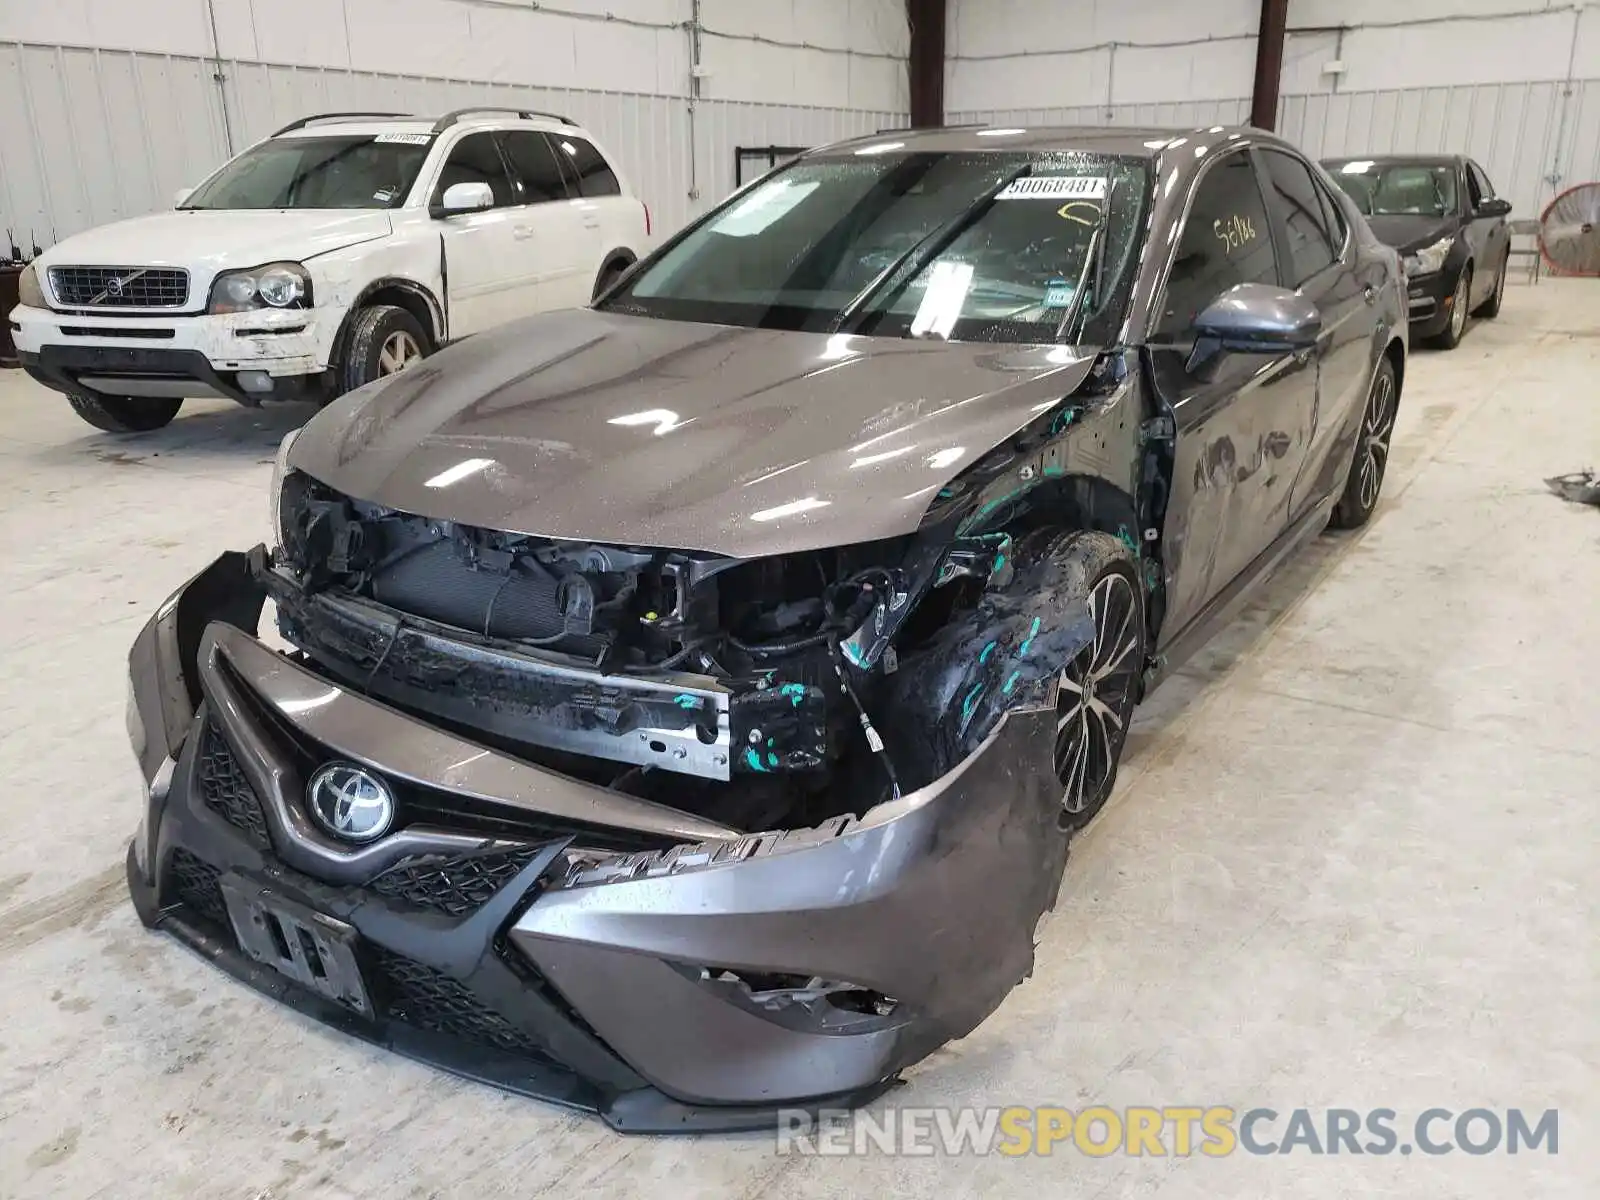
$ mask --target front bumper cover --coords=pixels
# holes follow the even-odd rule
[[[141,919],[196,948],[241,980],[353,1035],[513,1091],[595,1111],[621,1131],[770,1128],[781,1109],[853,1106],[871,1099],[939,1045],[972,1031],[1031,970],[1034,925],[1054,899],[1066,850],[1048,756],[1054,717],[1045,707],[1010,711],[975,753],[925,789],[815,830],[749,835],[563,778],[381,705],[265,647],[251,636],[262,606],[261,560],[230,553],[182,588],[141,632],[130,657],[129,729],[147,786],[147,811],[128,857],[129,884]],[[247,956],[230,920],[222,885],[274,894],[349,931],[371,994],[371,1010],[359,1014]],[[362,849],[333,843],[308,821],[299,801],[306,772],[321,758],[351,758],[385,774],[401,797],[396,832]],[[877,1014],[764,1006],[725,982],[730,973],[842,980],[894,1000]]]

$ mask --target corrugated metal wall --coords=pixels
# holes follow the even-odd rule
[[[1600,179],[1600,79],[1571,83],[1545,82],[1290,96],[1283,97],[1278,130],[1317,158],[1366,153],[1467,153],[1482,163],[1499,192],[1513,201],[1517,216],[1536,217],[1558,189]],[[952,113],[951,121],[1009,124],[1113,124],[1199,127],[1248,121],[1249,101],[1233,100]]]
[[[0,232],[9,227],[26,250],[107,221],[169,206],[175,190],[197,182],[227,158],[228,131],[236,151],[307,112],[364,109],[435,113],[468,104],[520,105],[569,115],[594,130],[615,154],[656,217],[658,231],[669,231],[733,190],[735,146],[780,144],[808,146],[904,123],[907,115],[710,100],[697,103],[692,158],[689,105],[683,97],[526,88],[461,80],[231,61],[222,62],[223,87],[217,87],[213,62],[199,58],[18,43],[0,43],[0,149]]]

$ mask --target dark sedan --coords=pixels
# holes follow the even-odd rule
[[[1441,348],[1453,349],[1462,338],[1468,315],[1491,319],[1498,315],[1502,302],[1510,249],[1509,202],[1496,195],[1486,173],[1474,160],[1461,156],[1396,156],[1327,160],[1323,164],[1338,185],[1351,197],[1379,238],[1402,253],[1409,286],[1409,311],[1413,337],[1430,339]]]
[[[1135,704],[1244,602],[1289,553],[1328,526],[1358,528],[1376,509],[1407,361],[1400,263],[1319,169],[1271,134],[1217,130],[967,129],[886,134],[811,151],[752,185],[668,242],[592,305],[505,325],[341,398],[284,443],[273,490],[276,546],[224,555],[159,610],[134,644],[129,724],[149,799],[127,866],[137,911],[243,980],[351,1033],[508,1088],[597,1111],[624,1130],[770,1125],[784,1106],[860,1103],[946,1041],[969,1034],[1031,972],[1036,922],[1055,899],[1071,838],[1109,799]],[[256,637],[267,596],[290,653]]]

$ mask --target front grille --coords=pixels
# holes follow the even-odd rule
[[[374,892],[412,907],[440,913],[453,917],[464,917],[475,912],[485,904],[540,852],[538,847],[485,854],[423,859],[399,865],[376,877],[369,886]]]
[[[240,768],[230,747],[214,723],[208,720],[202,732],[197,768],[199,788],[203,801],[209,808],[241,831],[259,849],[270,849],[271,845],[262,808],[254,790]]]
[[[537,1040],[520,1030],[479,999],[463,984],[418,962],[377,945],[369,945],[376,974],[375,982],[381,987],[389,1017],[410,1026],[514,1054],[548,1060],[548,1054]]]
[[[168,869],[167,890],[182,905],[196,915],[226,931],[231,928],[224,899],[219,886],[220,871],[181,847],[173,850]]]
[[[116,308],[171,309],[182,308],[188,300],[189,276],[187,270],[163,268],[70,266],[50,268],[49,276],[59,306],[73,308]]]

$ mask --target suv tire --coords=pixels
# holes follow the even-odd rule
[[[336,394],[341,395],[385,376],[397,373],[432,353],[432,341],[413,315],[404,309],[389,305],[375,305],[359,311],[352,321],[342,359],[335,370]]]
[[[68,400],[75,413],[90,425],[107,432],[126,434],[147,433],[164,427],[174,419],[184,401],[180,398],[126,397],[79,392],[68,394]]]

